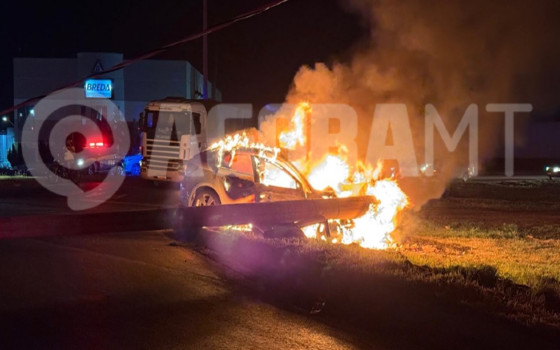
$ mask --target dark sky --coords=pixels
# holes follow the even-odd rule
[[[12,105],[12,57],[72,57],[79,51],[99,51],[120,52],[129,58],[197,32],[201,29],[202,0],[117,1],[73,1],[53,2],[43,1],[4,2],[0,7],[3,19],[1,23],[0,38],[2,45],[0,56],[1,91],[0,108],[4,109]],[[261,104],[282,102],[294,75],[301,65],[347,58],[351,47],[367,34],[358,17],[341,9],[338,0],[293,0],[268,12],[209,36],[209,76],[221,90],[225,101]],[[270,2],[272,0],[208,0],[208,15],[209,25],[220,23],[236,15]],[[201,41],[199,40],[161,55],[156,58],[187,59],[202,71]]]

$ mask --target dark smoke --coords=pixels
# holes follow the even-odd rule
[[[353,0],[343,4],[344,9],[360,13],[370,33],[368,40],[360,44],[349,62],[317,63],[312,67],[303,66],[297,74],[286,100],[290,103],[305,101],[313,102],[346,103],[355,108],[360,118],[361,132],[358,138],[363,157],[367,148],[369,129],[375,105],[381,103],[406,103],[413,131],[417,160],[422,164],[424,157],[424,106],[428,103],[435,105],[450,132],[454,131],[467,106],[473,102],[479,105],[479,158],[492,153],[502,141],[503,117],[484,114],[486,103],[533,103],[533,115],[551,114],[558,109],[558,94],[560,90],[560,53],[558,36],[560,32],[560,1],[481,1],[420,0],[406,1],[384,0]],[[456,173],[456,168],[466,160],[466,146],[454,153],[442,152],[436,153],[436,164],[445,164],[440,173],[438,184],[430,193],[417,194],[409,193],[415,204],[423,204],[428,198],[440,196],[446,184]]]

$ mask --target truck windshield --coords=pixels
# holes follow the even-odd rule
[[[156,132],[162,135],[169,135],[171,132],[171,141],[178,141],[182,135],[200,135],[202,131],[201,119],[200,114],[186,111],[182,112],[150,111],[145,111],[144,120],[142,121],[141,130],[147,133],[148,138],[152,139],[155,138]]]

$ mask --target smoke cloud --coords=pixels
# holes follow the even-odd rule
[[[344,103],[353,107],[359,116],[360,130],[358,135],[359,155],[364,158],[369,140],[370,128],[376,104],[387,103],[405,103],[411,124],[418,163],[422,163],[424,158],[424,111],[426,103],[435,105],[449,132],[454,132],[467,107],[474,102],[479,105],[479,158],[491,154],[502,142],[503,116],[483,112],[487,103],[531,103],[534,107],[533,115],[551,114],[558,109],[557,94],[560,89],[560,51],[558,42],[560,3],[553,1],[485,1],[416,0],[406,1],[382,0],[351,0],[341,5],[347,10],[360,13],[370,33],[367,40],[359,44],[348,62],[317,63],[313,66],[301,67],[286,98],[287,103],[306,101],[313,103]],[[440,196],[449,180],[466,166],[467,134],[454,154],[439,146],[435,156],[439,172],[438,179],[430,190],[408,192],[415,204],[420,205],[430,198]]]

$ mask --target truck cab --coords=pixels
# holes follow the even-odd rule
[[[140,128],[142,135],[142,162],[140,172],[142,178],[154,181],[165,181],[180,182],[184,175],[183,161],[190,159],[207,146],[207,135],[206,137],[208,111],[215,103],[209,101],[195,100],[190,100],[182,98],[169,97],[164,99],[149,102],[140,117]]]

